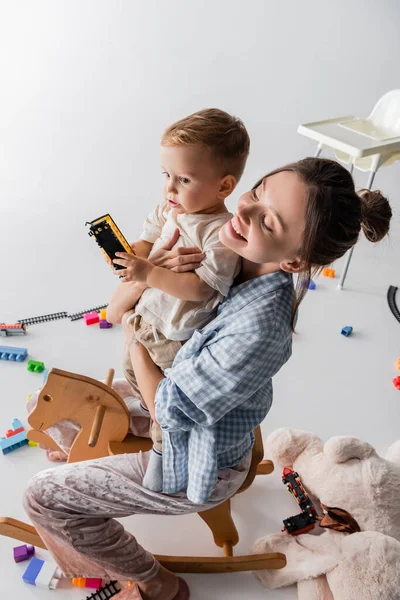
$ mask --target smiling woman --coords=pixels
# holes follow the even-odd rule
[[[137,325],[124,324],[129,349],[129,364],[125,371],[132,388],[139,389],[150,413],[162,428],[162,493],[150,490],[143,484],[150,465],[148,453],[114,456],[46,471],[31,479],[25,495],[25,508],[59,565],[68,573],[74,560],[75,575],[116,577],[135,580],[138,586],[120,593],[121,600],[188,600],[189,592],[186,586],[156,561],[116,519],[133,514],[182,514],[207,510],[227,500],[239,489],[247,474],[255,429],[265,418],[272,404],[272,378],[291,355],[293,313],[305,292],[302,287],[296,302],[291,274],[297,272],[302,277],[309,277],[310,271],[331,263],[355,243],[362,225],[370,239],[380,239],[388,230],[391,213],[387,200],[375,192],[373,206],[365,194],[357,195],[350,174],[338,163],[321,159],[305,159],[267,175],[240,199],[236,215],[220,229],[220,242],[242,259],[241,272],[219,307],[216,318],[198,329],[179,351],[170,369],[164,373],[155,364],[140,339],[135,338]],[[142,413],[141,419],[149,431],[150,417]],[[132,431],[137,434],[136,417],[132,419]]]

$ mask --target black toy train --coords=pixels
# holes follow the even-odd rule
[[[289,491],[295,498],[301,509],[301,513],[297,515],[288,518],[283,521],[284,526],[282,531],[286,531],[292,535],[299,535],[307,532],[313,529],[317,520],[317,512],[305,489],[297,472],[296,472],[289,468],[285,467],[283,470],[282,481],[287,487]]]

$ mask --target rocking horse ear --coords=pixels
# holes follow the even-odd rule
[[[369,444],[357,438],[348,436],[336,436],[329,439],[324,446],[324,451],[325,455],[330,456],[335,463],[343,463],[351,459],[357,459],[362,460],[376,454],[375,449]]]

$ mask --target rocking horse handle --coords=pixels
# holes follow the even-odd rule
[[[91,447],[95,447],[96,443],[97,443],[105,413],[106,407],[102,405],[97,406],[95,416],[90,434],[88,444]],[[115,371],[113,369],[109,369],[105,381],[105,385],[111,387]]]

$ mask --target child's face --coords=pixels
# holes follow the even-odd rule
[[[222,208],[226,194],[223,193],[223,179],[213,163],[213,159],[210,151],[200,146],[192,145],[188,146],[161,146],[161,168],[164,176],[163,191],[164,198],[170,207],[180,214],[185,213],[212,213]]]
[[[294,172],[283,171],[265,178],[255,190],[243,194],[239,200],[236,215],[220,229],[220,239],[222,243],[246,259],[257,264],[272,263],[287,271],[298,271],[301,264],[298,255],[298,250],[301,244],[304,229],[307,203],[307,187]],[[294,270],[289,265],[295,265]]]

